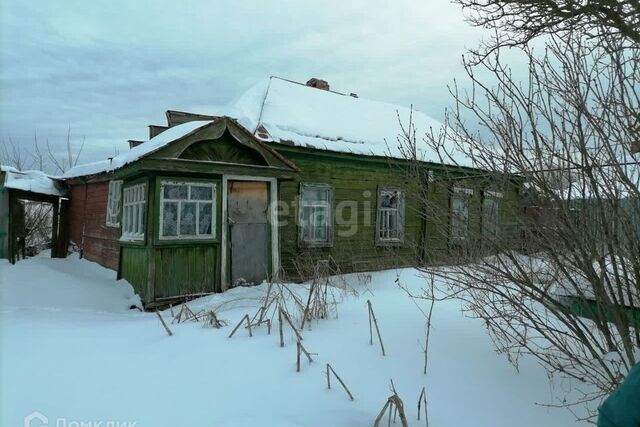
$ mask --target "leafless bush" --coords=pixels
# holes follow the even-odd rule
[[[421,183],[426,215],[445,219],[432,225],[432,233],[446,243],[451,267],[423,267],[425,273],[439,277],[437,288],[443,294],[464,299],[468,312],[483,319],[498,349],[517,366],[520,355],[533,355],[552,376],[572,379],[578,385],[566,396],[560,396],[557,405],[575,408],[578,418],[591,418],[598,399],[612,391],[636,361],[635,351],[640,345],[640,334],[637,314],[640,309],[640,165],[631,152],[632,143],[639,140],[640,82],[640,48],[623,41],[593,40],[577,33],[561,38],[551,37],[541,55],[524,45],[518,51],[528,62],[528,74],[520,81],[497,53],[465,65],[472,88],[465,91],[455,84],[451,89],[457,108],[447,116],[444,132],[425,135],[426,142],[445,162],[456,164],[461,154],[472,160],[477,169],[452,168],[434,175],[416,161],[411,170],[412,178]],[[445,189],[452,198],[454,187],[471,187],[477,192],[470,196],[468,215],[457,219],[464,223],[464,236],[453,236],[450,200],[435,200],[434,188]],[[505,220],[488,234],[481,202],[492,191],[506,194],[499,202],[499,217]],[[416,141],[409,130],[399,140],[409,159],[415,159]],[[480,123],[481,130],[469,126],[469,115]],[[425,297],[433,299],[433,292],[425,289]]]

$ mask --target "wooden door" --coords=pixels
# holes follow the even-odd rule
[[[230,242],[231,286],[251,285],[258,284],[267,279],[270,261],[269,247],[270,243],[270,227],[268,221],[268,186],[266,182],[244,181],[230,181],[228,185],[228,221]]]

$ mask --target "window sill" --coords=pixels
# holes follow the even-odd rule
[[[306,249],[325,248],[329,248],[333,247],[333,243],[331,242],[299,242],[298,246],[302,249]]]
[[[390,239],[388,240],[377,240],[376,242],[376,246],[379,247],[399,246],[403,246],[404,241],[400,239]]]
[[[141,237],[122,237],[118,240],[121,242],[126,243],[144,243],[144,236],[139,236]]]

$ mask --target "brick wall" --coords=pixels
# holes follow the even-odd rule
[[[106,227],[106,215],[108,195],[108,181],[103,182],[91,183],[86,185],[82,184],[71,185],[69,220],[70,239],[82,249],[84,258],[96,262],[110,269],[117,270],[118,266],[119,250],[118,240],[120,233],[120,228]]]

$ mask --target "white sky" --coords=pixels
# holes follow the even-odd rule
[[[341,1],[149,1],[118,0],[102,1],[48,1],[2,0],[0,5],[0,129],[3,140],[10,138],[17,144],[31,146],[35,132],[41,142],[48,139],[55,149],[64,150],[68,125],[72,130],[72,142],[77,145],[86,136],[86,144],[80,162],[98,160],[126,150],[126,139],[146,139],[148,124],[165,124],[164,111],[168,109],[194,110],[206,113],[206,106],[224,104],[239,95],[257,80],[275,75],[299,81],[314,77],[327,79],[335,90],[357,93],[362,97],[407,105],[412,104],[440,121],[451,102],[446,86],[456,78],[465,78],[460,59],[465,49],[477,46],[481,32],[464,23],[461,8],[447,0]]]

